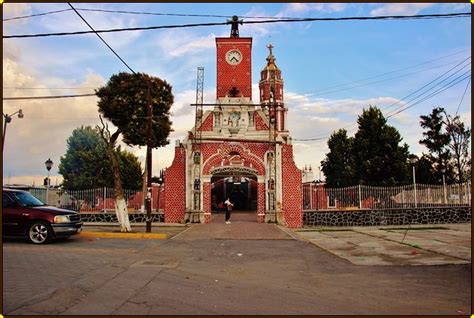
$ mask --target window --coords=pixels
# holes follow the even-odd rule
[[[2,198],[2,204],[3,208],[7,208],[15,206],[14,205],[14,201],[7,195],[9,194],[3,193]]]

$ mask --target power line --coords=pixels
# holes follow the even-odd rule
[[[130,14],[135,15],[141,15],[164,16],[187,17],[195,17],[218,18],[231,18],[233,15],[224,15],[202,14],[195,14],[173,13],[145,12],[141,11],[110,10],[102,9],[84,8],[76,8],[76,10],[81,11],[99,12],[106,13]],[[58,10],[24,16],[20,16],[3,19],[4,22],[13,20],[31,18],[31,17],[42,16],[63,12],[72,11],[72,9],[66,9],[62,10]],[[299,19],[294,17],[283,17],[261,16],[239,16],[240,18],[253,19]]]
[[[390,114],[386,117],[387,119],[397,114],[423,102],[430,98],[434,97],[440,93],[466,79],[468,77],[463,77],[471,70],[468,70],[454,79],[437,90],[433,92],[434,89],[454,75],[458,73],[469,65],[468,63],[450,75],[443,79],[442,78],[458,67],[463,64],[471,58],[468,57],[450,69],[434,79],[413,92],[401,98],[398,102],[394,103],[386,108],[392,107],[398,103],[422,90],[437,81],[441,79],[438,83],[411,99],[404,105],[396,111]],[[292,140],[301,141],[313,141],[326,139],[329,135],[329,133],[325,133],[318,136],[318,137],[299,139],[296,138]],[[356,124],[351,124],[339,129],[349,128]],[[428,95],[424,94],[428,94],[431,90],[432,92]],[[420,100],[416,101],[414,100],[421,98]]]
[[[42,13],[28,15],[24,16],[20,16],[3,19],[3,22],[14,20],[22,19],[39,16],[43,16],[51,14],[64,12],[69,11],[71,11],[71,9],[62,9],[64,10],[59,10],[46,12]]]
[[[462,103],[466,93],[467,89],[468,88],[471,81],[471,78],[470,78],[467,84],[461,99],[460,102],[458,106],[455,114],[457,115],[460,107]]]
[[[77,94],[75,95],[60,95],[40,96],[35,96],[15,97],[3,97],[3,100],[28,100],[47,99],[53,99],[68,98],[85,97],[92,96],[96,96],[96,94]]]
[[[467,58],[450,69],[429,82],[413,92],[408,95],[407,95],[402,98],[397,102],[393,104],[386,108],[392,107],[400,102],[400,100],[404,100],[429,86],[439,80],[442,79],[441,81],[437,83],[432,87],[416,96],[408,101],[408,103],[418,98],[432,90],[437,86],[442,83],[468,66],[470,65],[468,63],[450,75],[443,79],[442,78],[449,73],[465,62],[471,58],[469,57]]]
[[[94,29],[80,14],[71,4],[71,3],[68,2],[69,5],[74,11],[86,24],[99,38],[115,55],[133,74],[136,74],[134,70],[120,57],[106,41],[97,33]]]
[[[95,89],[98,87],[15,87],[9,86],[11,87],[3,87],[3,89],[7,89],[24,90],[74,90],[91,89]]]
[[[427,64],[453,56],[458,55],[467,51],[470,51],[470,49],[466,49],[461,51],[434,59],[423,62],[405,67],[400,69],[394,70],[369,77],[349,82],[342,84],[334,85],[317,90],[307,91],[303,93],[299,94],[301,96],[288,97],[287,100],[290,100],[302,98],[321,92],[334,88],[343,87],[348,85],[366,81],[372,79],[385,76],[386,75],[406,70],[411,69]],[[451,64],[453,63],[442,65],[440,67]],[[357,88],[355,87],[350,87],[348,89]],[[321,93],[324,94],[329,94],[327,93]],[[455,63],[457,62],[452,62]],[[414,73],[409,73],[412,74]],[[383,81],[385,80],[380,80]],[[356,86],[359,87],[361,86]]]
[[[329,21],[367,20],[398,20],[421,19],[457,18],[462,17],[467,17],[471,16],[471,12],[466,12],[462,13],[434,14],[403,16],[376,16],[354,17],[326,18],[306,18],[284,19],[276,19],[256,21],[243,21],[242,24],[256,24],[279,23],[302,22]],[[156,26],[144,27],[122,28],[108,29],[89,31],[64,32],[32,34],[6,35],[3,36],[4,39],[41,37],[54,36],[77,35],[95,33],[105,33],[129,31],[138,31],[160,29],[185,28],[205,26],[221,26],[230,24],[232,22],[228,21],[229,22],[202,23]]]
[[[471,74],[466,74],[471,71],[469,70],[456,78],[441,88],[431,94],[427,96],[423,99],[414,103],[414,104],[405,107],[394,113],[390,114],[387,118],[388,119],[408,109],[425,101],[430,98],[435,96],[448,89],[452,87],[469,78],[470,78]]]
[[[234,15],[224,15],[202,14],[194,14],[172,13],[146,12],[140,11],[113,10],[97,9],[83,8],[76,8],[77,10],[82,11],[98,12],[111,13],[127,14],[142,15],[165,16],[188,17],[199,17],[222,18],[230,18]],[[260,16],[240,16],[239,14],[239,18],[254,19],[299,19],[292,17],[282,17]]]

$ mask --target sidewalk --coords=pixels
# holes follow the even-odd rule
[[[298,237],[356,265],[433,265],[456,264],[471,264],[471,223],[466,224],[440,224],[401,226],[364,227],[332,228],[328,227],[322,228],[309,228],[292,230]]]

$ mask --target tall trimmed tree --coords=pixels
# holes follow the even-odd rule
[[[407,182],[409,177],[407,161],[409,153],[407,144],[400,145],[402,138],[397,130],[393,127],[388,125],[381,111],[376,106],[371,106],[366,110],[364,109],[362,115],[358,117],[358,130],[354,138],[352,155],[353,155],[355,175],[356,181],[361,184],[377,186],[390,186],[403,184]]]
[[[95,91],[99,99],[98,105],[100,113],[117,127],[115,132],[110,131],[107,124],[102,121],[102,127],[99,128],[107,145],[107,151],[112,164],[116,204],[116,212],[122,231],[127,232],[131,231],[122,186],[119,161],[114,152],[118,138],[121,134],[124,143],[133,146],[142,146],[147,145],[147,134],[148,106],[151,105],[153,114],[151,144],[153,148],[159,147],[168,144],[168,137],[171,130],[171,123],[169,119],[170,108],[173,103],[172,87],[164,80],[141,73],[131,74],[123,72],[111,77],[106,85]]]
[[[444,122],[443,113],[446,111],[441,107],[437,107],[432,110],[431,114],[420,116],[420,126],[424,129],[423,136],[424,138],[419,141],[419,143],[425,146],[428,150],[429,154],[427,157],[431,161],[432,171],[435,183],[442,184],[443,169],[450,171],[449,162],[451,155],[450,151],[448,147],[450,141],[450,137],[446,132],[444,128]]]
[[[354,166],[352,152],[353,137],[347,137],[347,131],[343,128],[332,134],[329,139],[328,142],[329,153],[326,154],[326,157],[321,163],[322,170],[326,178],[326,187],[344,187],[353,185],[357,183],[354,179]]]

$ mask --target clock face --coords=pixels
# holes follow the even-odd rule
[[[229,50],[226,54],[226,59],[227,63],[232,64],[230,65],[235,65],[239,64],[242,60],[242,56],[241,52],[235,49],[231,49],[233,50]]]

